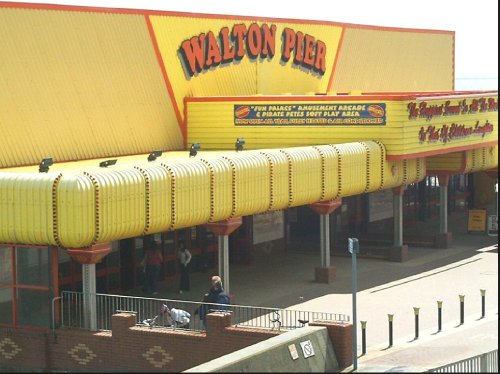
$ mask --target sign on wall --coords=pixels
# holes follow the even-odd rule
[[[486,210],[482,209],[472,209],[468,211],[468,232],[485,232],[486,228]]]
[[[327,48],[324,42],[307,33],[287,27],[278,36],[277,25],[264,23],[260,25],[255,22],[247,26],[243,23],[234,24],[231,28],[225,26],[218,30],[191,36],[182,42],[178,52],[182,66],[187,76],[191,77],[203,71],[208,71],[232,63],[237,63],[246,56],[252,60],[261,61],[272,60],[276,53],[280,54],[280,60],[281,64],[291,63],[296,66],[300,66],[304,70],[312,72],[323,76],[326,71],[326,58]]]
[[[304,356],[304,358],[307,358],[315,355],[314,348],[312,342],[309,340],[305,341],[300,343]]]
[[[286,126],[314,126],[337,125],[386,125],[386,103],[346,103],[324,104],[290,103],[286,104],[234,105],[234,126],[252,125],[275,126],[273,125]]]
[[[381,220],[393,217],[393,194],[391,189],[374,192],[368,194],[369,198],[369,222]]]
[[[270,241],[279,239],[284,238],[284,215],[283,211],[275,211],[259,214],[253,215],[253,244],[257,244]]]
[[[498,111],[498,98],[491,98],[482,97],[480,98],[470,98],[432,102],[422,101],[418,102],[410,102],[407,107],[409,120],[425,120],[426,124],[421,126],[418,133],[419,143],[446,143],[473,137],[483,138],[494,131],[494,124],[487,120],[477,120],[472,124],[468,122],[468,116],[482,113]]]

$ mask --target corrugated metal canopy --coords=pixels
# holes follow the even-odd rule
[[[413,184],[425,176],[425,163],[418,159],[402,161],[386,161],[383,144],[375,142],[358,142],[339,145],[329,145],[248,151],[228,151],[212,152],[200,150],[195,157],[190,157],[188,152],[166,152],[154,161],[148,162],[148,154],[116,158],[117,163],[106,168],[98,166],[104,159],[65,163],[54,162],[47,173],[38,173],[38,166],[4,169],[0,173],[0,243],[48,244],[66,247],[86,247],[93,244],[151,233],[188,227],[238,216],[250,215],[309,203],[397,186],[402,182]],[[390,172],[396,163],[400,174],[414,177],[403,180]],[[366,177],[355,178],[358,174]]]

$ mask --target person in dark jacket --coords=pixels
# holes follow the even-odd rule
[[[215,305],[212,304],[223,304],[230,305],[230,298],[225,292],[223,288],[221,278],[218,276],[213,276],[211,280],[212,285],[208,292],[204,295],[203,299],[203,303],[195,312],[203,323],[203,325],[206,329],[206,315],[212,310],[228,310],[229,306]]]
[[[230,298],[224,290],[222,284],[220,276],[212,276],[212,286],[209,291],[207,299],[210,303],[230,305]],[[213,305],[210,309],[221,310],[229,310],[228,306],[217,305]]]
[[[209,309],[209,305],[207,304],[208,300],[208,293],[204,295],[203,300],[203,304],[202,304],[196,309],[194,314],[197,315],[199,315],[199,317],[202,322],[204,328],[206,329],[206,313],[207,315]]]

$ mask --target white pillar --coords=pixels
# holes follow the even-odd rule
[[[95,264],[82,264],[82,275],[83,303],[84,325],[85,329],[93,331],[97,330],[96,302],[96,279]]]
[[[329,218],[329,214],[320,214],[320,247],[321,267],[330,267],[330,235]]]
[[[228,235],[218,235],[218,262],[219,276],[221,277],[224,289],[227,294],[229,294],[229,252]]]
[[[439,230],[440,234],[444,234],[448,232],[448,193],[449,175],[439,175],[438,178],[439,183],[440,201],[440,226]]]

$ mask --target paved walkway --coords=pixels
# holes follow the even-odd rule
[[[357,330],[358,372],[404,371],[419,371],[439,366],[498,348],[498,249],[497,238],[478,233],[467,234],[467,213],[453,213],[449,218],[449,226],[453,231],[453,248],[443,249],[409,247],[409,260],[402,263],[373,259],[359,258],[357,262]],[[352,315],[352,284],[351,257],[335,256],[331,258],[331,265],[336,267],[336,280],[330,284],[319,284],[314,282],[314,268],[319,266],[319,250],[305,249],[281,254],[270,251],[260,254],[251,265],[230,265],[230,281],[231,293],[235,295],[236,304],[297,309]],[[218,271],[214,268],[204,272],[191,274],[192,291],[181,295],[175,292],[179,284],[166,281],[161,284],[158,297],[165,298],[199,301],[209,286],[210,277]],[[366,321],[366,354],[362,355],[360,321]],[[421,224],[416,230],[438,231],[438,222],[431,221]],[[437,333],[437,301],[442,301],[442,331]],[[389,347],[389,329],[388,314],[393,314],[393,346]],[[419,307],[419,338],[415,340],[415,322],[414,307]],[[486,290],[486,309],[485,318],[481,318],[482,310],[480,289]],[[464,323],[460,324],[460,295],[464,295]]]

